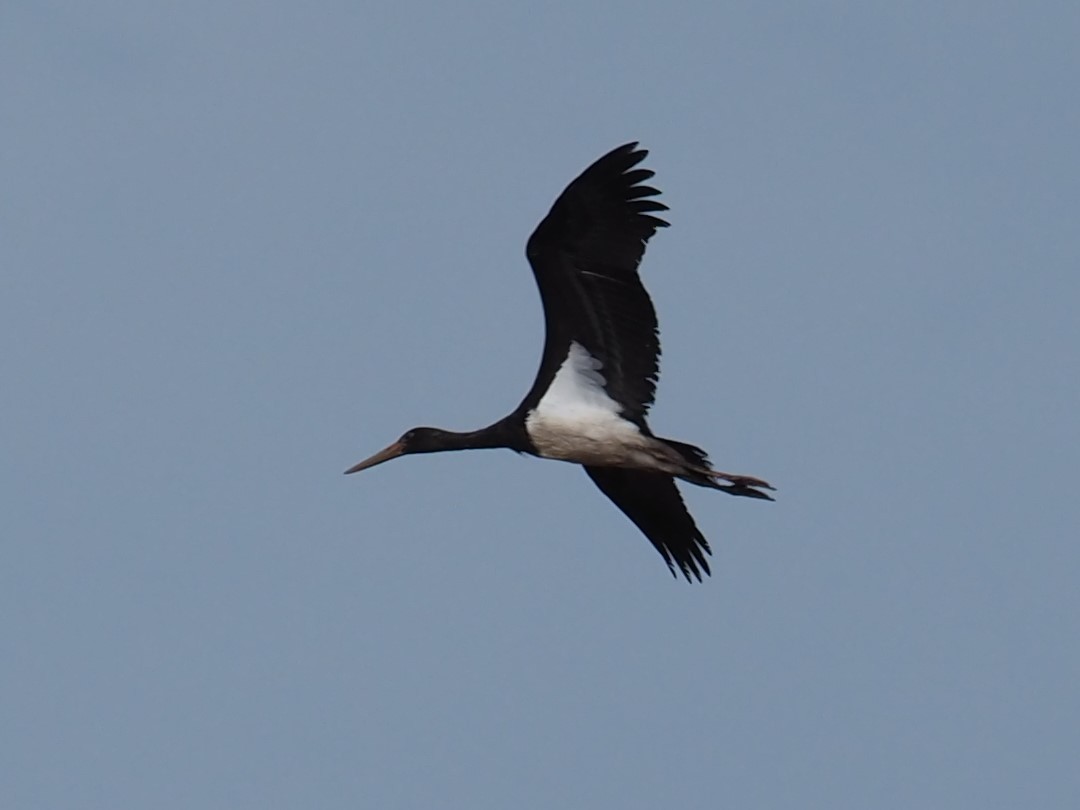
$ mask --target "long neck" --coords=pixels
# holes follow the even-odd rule
[[[481,429],[467,432],[439,431],[439,450],[446,450],[508,448],[522,452],[531,452],[531,446],[527,444],[527,439],[524,434],[524,430],[517,430],[512,422],[505,419]]]

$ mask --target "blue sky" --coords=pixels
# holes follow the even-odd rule
[[[1076,468],[1080,444],[1080,290],[1079,9],[1070,3],[555,3],[547,4],[10,2],[0,24],[2,195],[0,199],[0,482],[3,806],[15,808],[564,807],[945,808],[1068,807],[1080,802],[1080,674]],[[542,341],[541,314],[523,243],[563,186],[600,153],[633,138],[644,142],[673,225],[653,239],[642,270],[660,314],[665,357],[653,428],[708,449],[719,468],[760,475],[780,487],[775,505],[689,490],[684,495],[715,551],[712,579],[696,587],[671,579],[657,553],[575,468],[494,451],[409,458],[348,479],[340,471],[416,424],[477,428],[511,410],[531,383]]]

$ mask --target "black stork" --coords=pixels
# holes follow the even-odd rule
[[[546,338],[538,374],[529,392],[511,414],[489,426],[472,432],[453,432],[431,427],[414,427],[389,446],[345,471],[352,474],[406,454],[485,448],[508,448],[521,453],[580,464],[599,489],[618,506],[655,546],[674,575],[676,565],[688,582],[711,573],[706,557],[712,550],[682,501],[674,479],[740,496],[772,500],[762,489],[774,489],[762,479],[712,470],[705,451],[693,445],[653,436],[645,417],[654,399],[660,351],[655,310],[637,272],[648,240],[667,222],[654,215],[668,208],[653,198],[661,192],[644,184],[655,173],[636,167],[648,154],[634,141],[614,149],[591,165],[564,190],[527,242],[526,254],[536,279],[544,309]]]

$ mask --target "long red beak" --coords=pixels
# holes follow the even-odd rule
[[[403,455],[405,449],[403,443],[399,440],[382,450],[346,470],[345,474],[355,473],[375,466],[382,463]]]

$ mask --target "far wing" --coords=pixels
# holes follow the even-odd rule
[[[594,483],[620,508],[654,545],[674,575],[676,564],[687,581],[691,581],[691,574],[701,582],[703,573],[709,575],[710,569],[705,555],[711,554],[711,549],[687,510],[673,478],[667,474],[612,467],[595,467],[585,466],[585,470]]]

